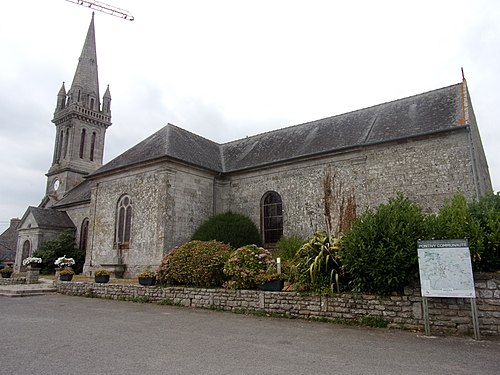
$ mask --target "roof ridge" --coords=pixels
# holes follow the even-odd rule
[[[462,82],[450,85],[436,89],[427,91],[417,94],[412,95],[402,98],[380,103],[370,106],[359,109],[354,110],[331,116],[329,116],[313,120],[298,124],[287,126],[280,128],[271,130],[261,133],[253,135],[227,142],[221,144],[223,147],[249,138],[258,137],[277,132],[281,131],[285,129],[290,129],[294,128],[308,125],[313,123],[348,115],[355,113],[364,111],[385,105],[392,103],[403,101],[408,99],[425,95],[438,91],[448,89],[452,87],[462,85]]]

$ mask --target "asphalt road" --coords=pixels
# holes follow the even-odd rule
[[[404,331],[339,326],[334,324],[251,316],[197,309],[57,295],[16,298],[0,297],[0,374],[89,374],[288,374],[448,374],[461,375],[500,374],[500,341],[476,341],[464,337],[431,338]]]

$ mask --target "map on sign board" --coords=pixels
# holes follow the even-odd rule
[[[470,252],[468,247],[467,240],[434,240],[430,241],[418,241],[418,256],[421,287],[421,295],[424,297],[452,297],[475,298],[475,293],[473,276],[471,264]]]

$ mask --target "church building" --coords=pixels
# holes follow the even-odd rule
[[[20,269],[23,260],[46,241],[54,239],[67,229],[74,231],[76,242],[86,255],[84,272],[90,276],[97,268],[107,268],[117,276],[131,277],[149,267],[156,268],[165,254],[175,247],[189,240],[197,227],[213,215],[229,211],[245,214],[260,228],[263,243],[270,247],[284,236],[311,236],[315,230],[340,230],[343,210],[348,206],[357,214],[383,203],[400,192],[416,203],[427,213],[434,212],[459,189],[471,201],[492,190],[488,168],[466,81],[410,97],[221,144],[214,142],[170,123],[103,166],[103,156],[106,130],[111,124],[111,95],[108,87],[100,101],[94,23],[92,18],[72,84],[67,92],[64,83],[59,91],[53,121],[56,129],[52,164],[47,173],[46,195],[38,207],[29,207],[18,225],[16,268]]]

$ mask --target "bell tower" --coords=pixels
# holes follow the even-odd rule
[[[65,194],[83,181],[85,176],[102,166],[106,130],[111,124],[111,95],[108,87],[103,97],[102,107],[100,100],[94,22],[94,13],[92,17],[70,90],[66,92],[65,84],[63,83],[57,95],[57,102],[53,120],[56,127],[56,133],[52,164],[47,173],[46,195],[42,203],[42,207],[49,207],[58,202]]]

